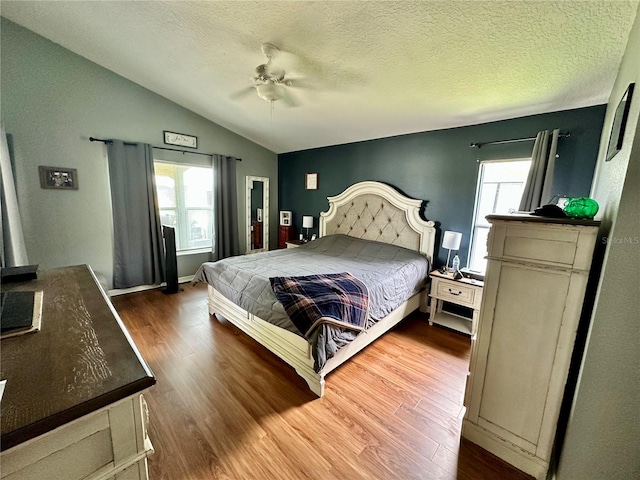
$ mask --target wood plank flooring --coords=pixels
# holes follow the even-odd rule
[[[467,440],[460,441],[464,392],[471,342],[465,337],[438,327],[429,327],[423,314],[416,313],[327,377],[325,397],[318,399],[290,367],[232,325],[209,317],[206,305],[206,285],[193,286],[183,284],[180,294],[164,295],[158,290],[113,297],[112,301],[158,381],[146,396],[150,411],[150,435],[156,451],[149,461],[150,477],[155,480],[254,479],[330,480],[337,479],[474,479],[531,479]]]

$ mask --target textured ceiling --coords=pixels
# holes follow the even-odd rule
[[[277,153],[429,130],[440,129],[604,103],[608,100],[639,1],[424,1],[370,2],[361,1],[317,2],[53,1],[1,1],[1,15]],[[288,99],[297,107],[276,101],[272,114],[268,103],[257,97],[254,90],[238,95],[249,86],[256,66],[266,61],[260,47],[265,41],[277,45],[283,51],[276,61],[293,80]]]

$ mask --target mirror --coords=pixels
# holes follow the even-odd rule
[[[269,250],[269,177],[246,176],[246,215],[247,237],[246,241],[247,249],[247,253],[255,253]]]

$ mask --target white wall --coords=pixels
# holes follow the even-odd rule
[[[609,100],[592,194],[602,207],[599,217],[602,221],[601,232],[607,242],[601,276],[599,282],[577,389],[560,458],[557,478],[571,480],[616,479],[640,479],[640,229],[640,15],[637,14],[624,57]],[[622,95],[631,82],[636,82],[636,90],[632,103],[622,150],[609,162],[604,161],[614,112]]]
[[[1,113],[12,144],[18,195],[29,261],[45,269],[68,265],[87,263],[106,277],[111,285],[113,249],[106,149],[102,143],[90,143],[88,137],[109,138],[163,145],[163,129],[198,136],[199,152],[226,154],[242,158],[237,167],[239,230],[242,252],[245,244],[245,175],[268,176],[271,180],[271,239],[276,238],[278,177],[276,154],[207,120],[202,117],[3,18],[1,28]],[[41,190],[38,175],[38,165],[77,168],[80,189],[76,191]],[[179,257],[179,276],[191,275],[209,255]]]

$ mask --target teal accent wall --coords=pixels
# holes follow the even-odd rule
[[[242,158],[237,167],[239,230],[241,252],[246,246],[245,177],[251,175],[271,178],[273,197],[271,201],[271,239],[277,236],[277,155],[247,139],[228,130],[2,17],[1,22],[1,113],[13,150],[18,197],[29,261],[44,269],[77,264],[89,264],[111,284],[113,256],[110,198],[106,151],[104,144],[90,142],[89,137],[112,138],[163,146],[163,129],[198,136],[198,152],[225,154]],[[43,190],[39,186],[38,165],[76,168],[78,173],[79,189],[75,191]],[[210,254],[178,256],[179,277],[192,275],[202,262],[210,260]],[[177,155],[181,161],[195,161],[195,155]]]
[[[463,232],[463,239],[460,254],[461,264],[466,266],[480,160],[530,157],[534,142],[526,142],[470,148],[471,143],[531,137],[541,130],[559,128],[562,132],[570,131],[570,138],[560,138],[554,178],[554,193],[570,196],[589,196],[606,107],[605,105],[590,107],[470,126],[418,133],[282,154],[278,155],[279,195],[280,210],[293,210],[295,226],[300,230],[303,215],[314,215],[314,229],[317,233],[319,212],[328,210],[327,196],[336,195],[353,183],[368,180],[380,181],[393,186],[408,196],[427,201],[423,216],[436,222],[439,232],[437,240],[436,265],[445,264],[447,251],[440,248],[442,231],[449,230]],[[305,173],[318,172],[319,190],[305,190]]]

